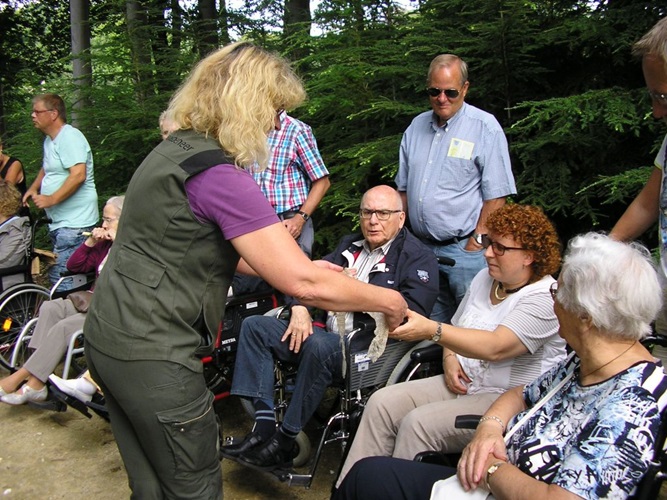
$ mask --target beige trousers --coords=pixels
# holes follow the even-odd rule
[[[368,456],[390,456],[411,460],[420,452],[429,450],[450,453],[460,452],[472,438],[475,431],[455,428],[455,420],[458,415],[471,414],[484,414],[489,407],[501,394],[494,393],[458,396],[446,387],[443,374],[430,378],[402,383],[383,388],[372,395],[364,411],[359,427],[336,485],[338,488],[347,473],[356,462]]]

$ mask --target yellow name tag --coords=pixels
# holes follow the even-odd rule
[[[448,152],[448,157],[458,158],[468,160],[470,160],[472,157],[474,147],[474,143],[466,141],[460,139],[452,138]]]

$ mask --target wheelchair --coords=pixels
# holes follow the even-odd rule
[[[242,321],[249,316],[257,314],[262,314],[277,307],[283,299],[271,289],[266,289],[258,292],[254,292],[228,297],[226,301],[225,315],[219,325],[212,352],[203,356],[201,360],[203,364],[203,372],[207,387],[214,395],[214,401],[219,401],[230,396],[231,380],[233,374],[236,349]],[[83,402],[60,391],[54,384],[48,383],[51,396],[47,401],[39,403],[29,403],[32,406],[53,411],[64,412],[70,407],[78,411],[88,418],[93,418],[91,411],[107,421],[109,417],[105,404],[103,395],[99,394],[94,395],[91,401]],[[71,339],[63,370],[63,378],[67,378],[70,362],[74,365],[74,355],[83,352],[83,332],[77,332]]]
[[[388,339],[384,352],[373,364],[368,357],[368,348],[374,337],[375,322],[369,315],[355,321],[354,330],[345,337],[343,351],[346,369],[344,379],[332,386],[336,393],[335,402],[321,426],[322,433],[313,456],[311,457],[312,444],[305,432],[301,431],[296,439],[296,455],[293,459],[293,467],[298,468],[310,464],[305,474],[292,470],[277,469],[271,472],[281,481],[291,485],[310,488],[325,446],[334,443],[341,444],[342,459],[339,467],[344,463],[346,455],[369,397],[377,390],[385,386],[436,373],[436,368],[425,363],[415,362],[412,358],[412,352],[433,343],[429,341],[419,342],[405,342]],[[281,422],[289,401],[290,390],[299,367],[291,363],[275,361],[275,403],[276,423]],[[248,415],[254,418],[254,408],[249,399],[241,398],[241,404]],[[266,315],[281,318],[282,307],[267,313]],[[233,438],[228,436],[222,444],[233,444]],[[441,368],[441,361],[436,364]]]
[[[0,289],[0,366],[10,370],[14,368],[11,361],[17,338],[20,334],[37,314],[42,302],[50,297],[49,289],[34,283],[32,276],[32,261],[38,257],[34,249],[35,235],[39,226],[47,223],[48,219],[43,218],[38,220],[31,225],[30,240],[26,253],[21,264],[0,270],[0,278],[11,276],[22,276],[22,282],[13,285],[4,290]]]

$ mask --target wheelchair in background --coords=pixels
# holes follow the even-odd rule
[[[13,276],[20,276],[22,281],[0,291],[0,365],[7,369],[12,370],[15,366],[11,360],[16,344],[17,338],[37,315],[42,302],[49,299],[55,291],[50,290],[33,282],[33,262],[40,257],[35,249],[35,236],[38,228],[50,222],[48,218],[40,218],[31,224],[30,241],[21,264],[8,268],[0,269],[0,278]]]
[[[235,356],[242,320],[249,316],[264,313],[277,307],[282,302],[282,297],[269,288],[255,292],[245,293],[228,297],[226,301],[225,315],[219,325],[212,352],[202,357],[204,377],[208,388],[214,395],[214,401],[220,401],[230,395],[231,381],[234,369]],[[41,409],[63,412],[69,407],[78,411],[88,418],[92,418],[91,411],[106,420],[110,420],[103,395],[98,393],[94,395],[91,401],[83,402],[62,392],[53,384],[49,383],[49,389],[51,396],[47,401],[39,403],[30,404]],[[79,349],[83,352],[83,347],[78,347],[75,341],[83,342],[83,332],[78,335],[73,336],[65,363],[67,368],[67,360],[72,358],[73,353]]]

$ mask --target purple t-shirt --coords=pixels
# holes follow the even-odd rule
[[[251,175],[246,171],[229,164],[222,164],[210,168],[188,179],[185,185],[186,192],[193,212],[199,220],[215,224],[220,228],[225,239],[229,240],[279,222],[278,218],[273,208],[263,194]]]

